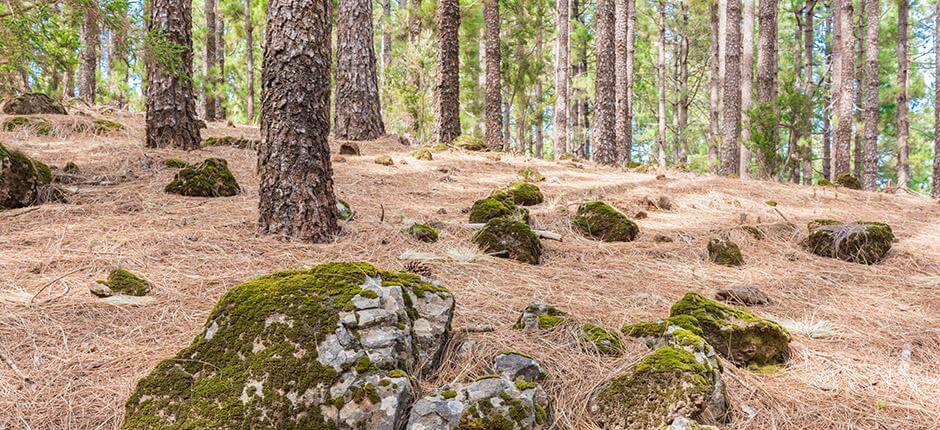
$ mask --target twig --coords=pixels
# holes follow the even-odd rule
[[[30,305],[34,304],[36,298],[47,288],[54,283],[70,275],[85,269],[85,267],[83,266],[62,275],[45,284],[30,300]],[[40,302],[39,304],[46,303],[62,296],[58,296],[47,301]],[[66,289],[66,293],[69,291]]]
[[[784,221],[790,224],[790,221],[775,207],[773,208],[776,213],[784,219]]]
[[[10,214],[5,214],[2,218],[6,219],[15,217],[32,212],[40,208],[38,207],[40,206],[34,206],[22,211]]]
[[[543,230],[532,230],[536,235],[543,238],[551,240],[562,241],[563,237],[559,234],[554,232]],[[480,230],[484,228],[485,224],[481,223],[470,223],[465,225],[466,228],[473,230]]]

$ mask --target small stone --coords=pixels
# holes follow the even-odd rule
[[[338,154],[331,157],[331,161],[335,163],[343,163],[347,162],[347,159],[341,155],[338,155]]]
[[[361,155],[361,151],[358,143],[349,141],[342,143],[340,147],[339,154],[344,155],[350,155],[359,156]]]
[[[511,381],[541,382],[544,377],[545,373],[537,360],[527,355],[517,352],[509,351],[498,354],[495,358],[492,369],[494,374],[498,374]]]
[[[743,259],[739,246],[733,242],[716,238],[711,238],[707,246],[709,259],[716,264],[727,266],[739,266],[743,264]]]
[[[143,296],[150,292],[151,286],[149,282],[124,269],[111,270],[106,280],[98,280],[97,283],[105,288],[96,287],[92,287],[92,293],[101,297],[107,297],[116,294],[135,296]]]
[[[423,242],[430,243],[436,242],[438,240],[439,234],[435,228],[425,224],[414,223],[409,227],[407,231],[409,235],[418,240]]]
[[[504,194],[497,193],[491,196],[475,201],[469,212],[469,223],[486,223],[492,219],[500,217],[509,218],[520,221],[527,224],[529,220],[529,213],[527,209],[517,207],[513,200]]]
[[[839,176],[835,179],[835,183],[843,187],[855,190],[861,190],[862,188],[861,184],[858,178],[849,174],[844,174]]]
[[[756,286],[733,286],[729,288],[720,290],[715,295],[715,299],[723,302],[744,305],[764,305],[770,303],[770,297]]]
[[[672,242],[675,240],[673,238],[660,234],[656,234],[653,239],[655,243],[667,243]]]
[[[568,320],[569,316],[567,312],[552,305],[540,301],[536,301],[531,303],[526,307],[513,327],[514,329],[531,330],[539,329],[544,330],[552,329]]]
[[[599,353],[609,355],[617,355],[622,354],[623,346],[619,335],[615,332],[593,324],[584,324],[581,328],[581,335],[585,342],[590,345]]]
[[[379,156],[374,159],[374,163],[377,164],[385,166],[392,166],[395,164],[394,161],[391,156],[387,155],[382,155],[380,156]]]
[[[337,211],[341,220],[346,221],[350,221],[354,217],[355,213],[350,204],[345,200],[337,197],[336,201],[336,205]]]
[[[435,212],[438,214],[444,215],[448,213],[446,209],[447,208],[440,208]]]
[[[468,135],[459,135],[452,143],[455,148],[456,148],[468,151],[485,151],[488,149],[485,144],[483,140],[474,136]]]
[[[206,138],[202,143],[202,147],[221,146],[228,146],[240,149],[244,149],[255,150],[260,146],[261,142],[260,140],[231,136],[224,136],[220,137],[214,137]]]
[[[426,148],[422,148],[412,153],[413,157],[418,160],[429,161],[433,161],[433,156],[430,150]]]
[[[539,238],[527,224],[510,218],[497,217],[487,221],[484,227],[471,240],[476,244],[486,253],[497,257],[511,259],[535,265],[539,264],[542,248]]]
[[[634,218],[637,219],[646,219],[649,217],[648,216],[647,212],[643,211],[639,211],[635,214]]]
[[[52,173],[48,166],[21,153],[7,148],[0,144],[0,209],[12,209],[24,207],[44,202],[43,191],[48,189],[52,181]]]

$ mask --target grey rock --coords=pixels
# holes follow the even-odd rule
[[[544,302],[536,301],[529,304],[525,309],[516,323],[513,328],[526,330],[551,329],[567,320],[568,316],[567,312]]]
[[[743,286],[733,286],[726,289],[719,290],[715,295],[715,299],[723,302],[735,304],[748,305],[764,305],[770,303],[770,297],[757,287],[753,286],[741,285]]]
[[[521,354],[512,352],[498,354],[494,360],[493,368],[493,372],[511,381],[515,381],[520,380],[528,382],[540,382],[544,377],[544,372],[537,360]]]

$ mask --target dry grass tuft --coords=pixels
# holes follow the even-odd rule
[[[411,150],[391,138],[361,144],[364,155],[334,166],[338,192],[359,212],[333,243],[317,245],[281,241],[256,234],[258,180],[254,152],[221,146],[193,152],[143,149],[141,115],[121,113],[107,117],[127,125],[124,135],[33,136],[0,132],[0,140],[57,167],[74,160],[88,181],[68,185],[67,202],[0,213],[0,371],[0,428],[119,428],[126,396],[155,364],[191,342],[218,298],[231,286],[263,274],[335,260],[364,260],[395,270],[410,260],[422,260],[456,295],[455,335],[443,371],[419,384],[426,389],[479,376],[492,354],[512,348],[538,357],[547,370],[558,428],[593,429],[587,409],[590,394],[614,375],[630,368],[647,350],[633,341],[621,357],[599,356],[578,344],[572,324],[547,333],[525,333],[510,329],[521,310],[532,300],[543,300],[568,310],[580,320],[612,327],[666,316],[671,304],[689,290],[712,295],[717,289],[736,284],[757,285],[770,295],[773,303],[754,311],[786,320],[794,332],[792,360],[784,370],[756,373],[726,365],[725,376],[735,413],[725,429],[930,429],[940,426],[940,354],[940,204],[923,198],[755,181],[741,181],[670,171],[664,181],[652,175],[578,164],[545,162],[507,155],[497,162],[479,154],[451,151],[436,153],[434,161],[414,161],[389,167],[372,164],[370,156],[386,153],[401,159]],[[539,184],[550,203],[531,208],[537,227],[563,234],[564,242],[544,241],[543,264],[534,267],[483,255],[473,247],[460,210],[491,190],[519,179],[519,170],[531,166],[549,179]],[[885,261],[869,267],[815,256],[798,247],[806,221],[820,217],[890,222],[899,240]],[[604,199],[632,216],[645,195],[670,195],[673,210],[653,210],[640,224],[641,237],[634,243],[606,244],[581,238],[569,225],[572,210],[584,199]],[[161,166],[169,156],[194,162],[209,157],[226,158],[244,190],[240,196],[220,199],[183,198],[161,192],[174,172]],[[92,296],[87,289],[113,267],[127,267],[154,284],[152,305],[109,304]],[[704,256],[705,242],[715,235],[729,236],[741,245],[746,265],[736,269],[710,264]],[[439,218],[448,233],[436,244],[420,244],[402,233],[401,220]],[[257,138],[257,128],[210,124],[203,137],[232,135]],[[759,226],[765,237],[758,240],[740,229],[745,225]],[[473,324],[491,324],[496,330],[482,333],[465,330]],[[657,244],[656,234],[674,241]]]

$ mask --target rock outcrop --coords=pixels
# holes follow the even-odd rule
[[[894,237],[891,227],[885,223],[871,222],[841,223],[837,221],[824,219],[810,222],[808,226],[809,236],[802,242],[805,248],[816,255],[840,259],[845,261],[863,264],[875,264],[884,259],[891,248]]]
[[[60,102],[53,99],[46,94],[38,93],[28,93],[8,99],[3,103],[2,111],[4,114],[19,115],[48,114],[55,114],[66,115],[67,111]]]
[[[227,197],[236,195],[240,192],[240,188],[235,178],[229,169],[226,160],[217,158],[210,158],[198,164],[188,165],[182,168],[165,188],[165,192],[195,197]]]
[[[44,193],[52,181],[52,174],[48,166],[41,162],[32,159],[16,151],[7,148],[0,143],[0,209],[11,209],[29,206],[42,202]]]
[[[607,242],[623,242],[632,241],[637,237],[639,230],[636,224],[612,206],[602,201],[592,201],[581,204],[572,222],[582,233],[589,237]]]
[[[487,221],[484,227],[471,240],[486,253],[497,257],[511,259],[535,265],[539,264],[542,252],[542,247],[539,239],[535,232],[525,223],[510,218],[498,217]]]
[[[711,238],[707,245],[707,249],[709,260],[719,265],[730,266],[739,266],[743,264],[743,257],[739,246],[734,242],[717,238]]]
[[[312,428],[397,430],[406,425],[408,410],[415,396],[407,369],[433,369],[438,363],[450,331],[454,299],[444,287],[412,274],[381,271],[366,263],[328,263],[308,269],[278,272],[234,287],[222,297],[206,323],[205,328],[188,347],[158,365],[150,374],[141,380],[127,402],[123,429],[182,428]]]
[[[552,305],[540,301],[536,301],[529,304],[524,310],[513,327],[514,329],[531,330],[545,330],[552,329],[561,324],[565,323],[570,317],[567,312]]]

